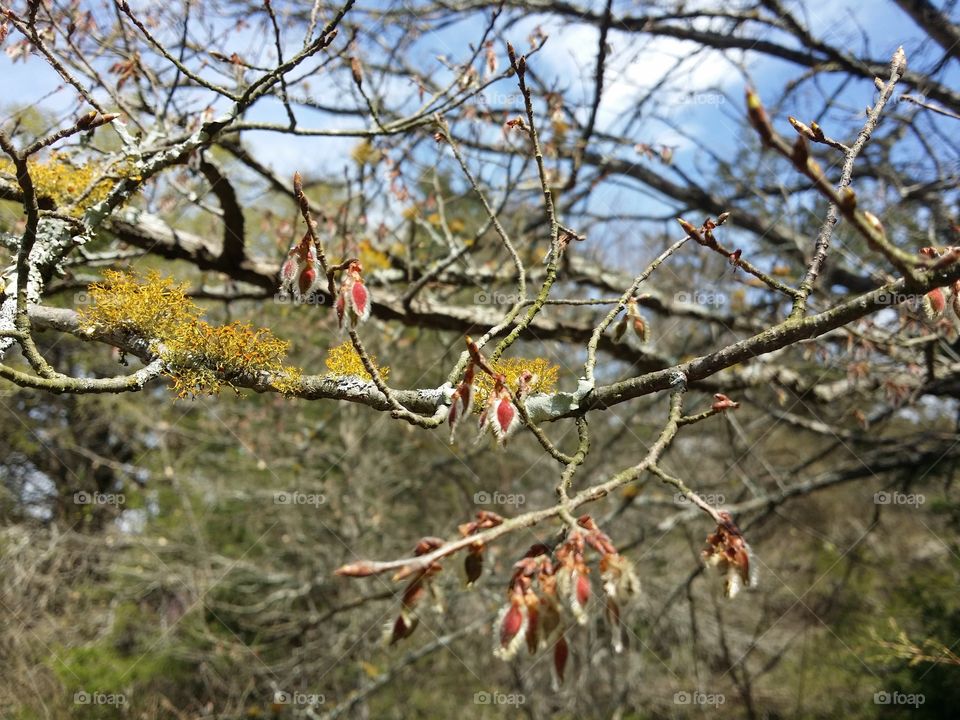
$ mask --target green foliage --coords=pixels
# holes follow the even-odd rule
[[[151,704],[158,693],[171,693],[179,684],[189,681],[189,667],[176,658],[165,632],[159,625],[156,613],[146,611],[134,603],[126,602],[116,605],[110,630],[105,636],[87,645],[70,647],[55,646],[46,662],[59,679],[64,689],[71,717],[81,720],[96,720],[114,718]]]

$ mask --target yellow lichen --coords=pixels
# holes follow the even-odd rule
[[[549,393],[555,388],[558,378],[559,368],[544,358],[529,358],[516,357],[503,359],[491,365],[496,372],[503,374],[511,391],[516,392],[520,375],[526,370],[532,373],[537,377],[530,389],[531,394],[536,393]],[[485,399],[493,388],[493,379],[485,373],[478,371],[476,377],[476,394],[475,409],[479,412],[483,406]]]
[[[78,207],[70,209],[69,213],[78,217],[83,214],[85,208],[95,205],[105,199],[115,185],[117,177],[127,176],[128,170],[126,166],[113,169],[113,177],[105,175],[108,169],[105,163],[91,162],[80,164],[73,163],[62,153],[53,152],[46,159],[32,159],[28,161],[28,169],[38,197],[48,199],[59,209],[66,209],[69,205],[83,197],[82,201]],[[3,158],[0,162],[0,176],[12,183],[16,183],[16,171],[11,161]]]
[[[382,152],[378,149],[368,140],[362,140],[351,150],[351,156],[356,163],[361,166],[368,165],[376,165],[382,158]]]
[[[363,365],[362,360],[350,341],[346,341],[329,350],[325,363],[331,375],[342,376],[357,376],[369,381],[373,379]],[[370,356],[370,360],[378,370],[381,377],[385,382],[388,378],[390,371],[389,366],[379,367],[374,356]]]
[[[302,375],[299,369],[282,365],[290,344],[278,338],[268,329],[237,322],[222,326],[211,325],[202,319],[203,311],[186,297],[187,284],[180,284],[153,271],[143,275],[107,270],[102,282],[90,285],[89,292],[90,305],[79,311],[81,329],[85,331],[122,332],[151,339],[151,347],[164,361],[175,390],[180,397],[204,394],[215,394],[241,377],[266,373],[275,387],[284,392],[292,392],[299,385]]]
[[[178,396],[216,394],[223,386],[238,378],[264,372],[273,376],[273,384],[284,392],[295,388],[301,377],[299,369],[282,367],[290,343],[276,337],[268,328],[256,328],[246,323],[236,322],[223,326],[215,326],[200,320],[194,320],[180,328],[178,332],[165,343],[164,356]]]
[[[106,270],[102,281],[89,286],[85,301],[90,303],[89,307],[78,310],[81,324],[86,327],[115,331],[123,331],[165,342],[175,334],[177,330],[200,317],[204,312],[187,298],[188,283],[177,284],[172,278],[162,276],[155,270],[142,275],[112,270]]]
[[[390,267],[390,261],[387,254],[373,247],[369,240],[365,239],[358,244],[358,252],[359,258],[364,268],[369,271],[380,269],[384,269]]]

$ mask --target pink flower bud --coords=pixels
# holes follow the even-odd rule
[[[924,315],[928,320],[933,321],[942,316],[946,307],[946,300],[942,288],[935,288],[925,294],[922,304]]]
[[[728,409],[736,409],[739,407],[739,403],[731,400],[729,397],[721,393],[716,393],[714,396],[714,402],[710,408],[715,412],[724,411]]]
[[[292,285],[298,273],[299,265],[297,258],[293,256],[289,256],[282,265],[280,273],[281,279],[281,283],[286,286]]]
[[[576,594],[576,601],[581,606],[585,606],[589,600],[591,589],[590,581],[585,575],[581,574],[577,577]]]
[[[500,430],[500,434],[506,434],[511,426],[516,415],[516,411],[508,398],[501,398],[498,402],[497,406],[496,417]]]
[[[489,426],[498,443],[504,445],[507,439],[520,425],[519,413],[511,400],[509,392],[505,388],[505,378],[499,374],[495,380],[494,390],[488,396],[486,409],[480,420],[481,433]]]
[[[362,266],[358,261],[352,261],[349,265],[341,283],[336,304],[339,326],[344,328],[344,316],[349,318],[351,328],[356,328],[358,324],[368,319],[370,315],[371,304],[369,292],[366,287],[361,276]]]
[[[358,319],[357,321],[361,322],[365,320],[369,317],[370,311],[369,294],[362,280],[358,279],[353,283],[350,296],[352,308]]]
[[[504,660],[508,660],[515,656],[520,647],[524,644],[528,618],[525,605],[521,596],[515,594],[508,605],[502,609],[497,622],[498,629],[497,638],[497,646],[494,652],[496,656]]]
[[[298,280],[298,285],[301,297],[306,297],[315,287],[317,279],[317,272],[312,266],[308,266],[301,271]]]

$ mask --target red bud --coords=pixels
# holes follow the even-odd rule
[[[509,608],[502,621],[500,631],[500,643],[502,648],[507,648],[522,628],[524,622],[523,613],[519,604],[513,603]]]
[[[576,592],[576,597],[577,601],[582,608],[588,603],[591,591],[591,587],[590,582],[586,575],[579,574],[577,579]]]
[[[565,639],[562,635],[558,640],[554,647],[554,669],[561,684],[564,680],[565,669],[569,655],[569,649]]]
[[[308,267],[301,272],[298,280],[298,284],[301,295],[306,296],[313,287],[317,279],[317,271],[312,267]]]

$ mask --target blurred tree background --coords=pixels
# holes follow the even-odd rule
[[[56,394],[3,382],[0,397],[0,716],[24,720],[51,718],[600,718],[737,717],[760,718],[946,718],[960,704],[960,500],[956,486],[960,383],[956,316],[927,318],[915,302],[799,342],[690,385],[690,414],[724,391],[741,404],[678,437],[662,464],[712,505],[733,508],[759,569],[760,587],[731,601],[700,558],[711,524],[674,488],[649,474],[586,509],[636,567],[642,592],[622,609],[626,648],[616,653],[595,576],[590,621],[568,633],[570,661],[560,685],[549,649],[498,660],[495,620],[515,560],[558,532],[551,523],[521,529],[488,547],[480,580],[468,587],[459,555],[447,559],[410,639],[388,643],[403,587],[386,574],[359,580],[333,574],[357,560],[407,558],[421,537],[450,538],[481,509],[510,517],[556,503],[557,465],[530,433],[516,433],[504,452],[463,433],[450,445],[448,426],[424,430],[361,404],[223,386],[219,394],[178,397],[168,377],[130,394]],[[956,3],[897,2],[874,19],[863,6],[844,16],[844,32],[826,32],[796,3],[517,2],[371,3],[351,9],[327,65],[293,104],[311,124],[341,130],[360,117],[371,137],[267,135],[256,123],[286,122],[280,90],[210,146],[167,167],[129,203],[183,235],[170,241],[115,223],[60,263],[43,292],[46,307],[84,309],[105,270],[156,271],[185,285],[209,324],[252,323],[291,343],[286,362],[309,376],[368,376],[330,312],[331,296],[303,305],[277,293],[276,272],[303,228],[287,177],[300,169],[309,201],[330,220],[331,258],[359,257],[376,307],[362,339],[393,388],[439,388],[463,351],[463,335],[481,336],[514,301],[512,266],[482,205],[426,119],[404,132],[380,133],[370,122],[371,105],[391,122],[411,103],[453,79],[453,93],[475,93],[489,36],[504,72],[503,38],[543,32],[556,56],[529,54],[536,107],[564,221],[588,239],[570,244],[558,282],[562,297],[617,298],[641,269],[679,237],[675,217],[733,212],[729,243],[774,277],[799,284],[827,207],[787,161],[765,152],[745,119],[739,90],[750,81],[765,91],[771,116],[815,118],[829,134],[852,144],[896,45],[905,43],[912,73],[901,89],[948,112],[942,115],[897,96],[858,165],[853,184],[904,249],[957,244],[957,108],[958,47],[935,44],[933,23],[912,19],[931,7],[957,33]],[[596,378],[607,384],[680,363],[758,333],[789,313],[790,303],[716,253],[688,248],[657,272],[639,302],[651,337],[604,342]],[[142,142],[163,106],[170,137],[214,106],[109,3],[63,2],[16,3],[79,28],[51,43],[84,78],[99,70],[145,125],[127,124]],[[497,214],[539,287],[546,243],[539,181],[528,149],[503,124],[524,111],[514,78],[504,77],[485,97],[444,108],[456,137],[497,201]],[[275,62],[271,17],[278,18],[291,55],[314,15],[327,22],[335,4],[189,1],[155,9],[153,28],[192,67],[250,76]],[[665,396],[649,394],[590,413],[591,449],[576,477],[585,487],[640,459],[662,431]],[[586,340],[606,309],[559,305],[510,349],[506,359],[556,376],[556,389],[573,391],[583,373]],[[87,207],[133,169],[89,170],[122,144],[102,128],[63,153],[41,156],[33,173],[50,210],[88,190]],[[4,42],[2,123],[16,137],[42,137],[76,115],[52,84],[47,102],[19,102],[12,78],[45,60],[11,28]],[[888,278],[869,245],[845,221],[813,301],[817,312]],[[111,377],[143,364],[127,351],[46,327],[34,333],[43,358],[73,378]],[[0,195],[1,266],[16,265],[16,240],[25,227],[22,200],[13,190]],[[227,268],[189,244],[192,237],[219,240],[230,223],[243,229],[244,262]],[[427,288],[434,304],[416,316],[400,300],[411,283],[458,247],[468,250]],[[567,76],[554,63],[579,43],[590,48],[579,76]],[[578,427],[567,419],[544,427],[558,447],[574,448]],[[696,81],[698,68],[722,58],[735,81]],[[596,54],[615,109],[597,115]],[[842,154],[817,144],[820,159],[836,177]],[[365,83],[351,82],[351,57],[362,57]],[[0,165],[0,181],[13,188],[16,171]]]

